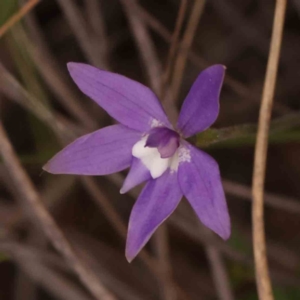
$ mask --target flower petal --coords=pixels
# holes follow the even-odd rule
[[[131,167],[129,172],[126,178],[120,191],[121,195],[127,192],[131,189],[145,181],[151,179],[151,175],[149,171],[146,167],[141,161],[141,160],[134,157],[132,160]]]
[[[224,77],[225,67],[221,65],[215,65],[202,71],[191,88],[182,106],[177,125],[180,131],[187,137],[191,136],[208,128],[215,122],[219,112],[219,97]]]
[[[68,63],[68,69],[71,76],[81,91],[92,99],[111,115],[111,116],[124,125],[128,126],[130,128],[144,132],[148,131],[151,127],[152,124],[160,123],[168,127],[171,126],[161,105],[154,93],[147,87],[139,83],[121,75],[101,70],[89,65],[78,63]]]
[[[98,175],[102,175],[109,174],[120,171],[130,166],[132,155],[131,153],[133,145],[140,139],[142,133],[129,129],[122,125],[113,125],[83,136],[77,139],[57,154],[44,166],[44,170],[56,174]]]
[[[167,171],[160,177],[154,180],[152,178],[147,184],[141,193],[132,210],[129,222],[128,233],[126,247],[126,257],[129,262],[132,261],[139,252],[144,246],[158,227],[175,209],[179,203],[182,197],[182,193],[179,187],[177,179],[177,173]]]
[[[209,228],[214,231],[224,239],[230,238],[230,220],[225,197],[221,182],[218,164],[212,157],[188,144],[187,147],[191,159],[180,162],[178,172],[178,178],[181,189],[183,193],[195,211],[202,223]]]

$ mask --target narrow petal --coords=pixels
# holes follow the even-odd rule
[[[179,163],[178,176],[179,183],[182,191],[200,219],[203,224],[225,239],[229,238],[230,234],[230,220],[225,197],[221,182],[220,174],[218,164],[212,157],[190,145],[186,145],[190,158]]]
[[[128,174],[120,191],[121,195],[127,192],[131,189],[140,184],[150,179],[151,179],[151,175],[149,171],[141,161],[140,159],[134,158],[133,157],[130,170]]]
[[[219,112],[219,97],[224,77],[225,67],[221,65],[215,65],[202,71],[191,88],[182,106],[178,121],[177,126],[186,138],[187,137],[191,136],[208,128],[215,122]]]
[[[177,172],[172,173],[168,171],[163,174],[162,176],[155,180],[151,179],[147,184],[140,195],[132,210],[129,222],[128,233],[126,247],[126,257],[129,262],[133,260],[135,257],[144,246],[161,223],[174,211],[182,197],[182,193],[179,187],[177,179]]]
[[[148,131],[153,124],[161,124],[169,127],[171,126],[160,103],[154,93],[147,87],[139,83],[121,75],[101,70],[89,65],[78,63],[68,63],[68,69],[71,76],[81,91],[92,99],[111,115],[111,116],[124,125],[128,126],[130,128],[144,132]]]
[[[56,174],[98,175],[105,175],[120,171],[130,166],[132,155],[131,153],[133,145],[141,138],[140,132],[129,129],[122,125],[113,125],[83,136],[77,139],[57,154],[44,166],[44,170]]]

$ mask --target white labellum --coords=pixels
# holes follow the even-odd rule
[[[137,158],[139,158],[149,171],[153,179],[160,177],[169,167],[172,172],[177,171],[179,162],[178,153],[178,149],[172,157],[166,158],[161,158],[159,151],[155,148],[145,147],[145,144],[148,136],[145,136],[133,146],[132,151],[132,155]]]

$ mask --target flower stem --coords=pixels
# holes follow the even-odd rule
[[[255,124],[244,124],[242,125],[234,126],[217,129],[209,129],[195,136],[191,141],[193,144],[200,148],[226,148],[248,146],[254,145],[255,143],[258,126]],[[268,135],[269,142],[274,144],[278,143],[295,142],[300,142],[300,113],[292,113],[279,118],[271,122],[269,136]]]

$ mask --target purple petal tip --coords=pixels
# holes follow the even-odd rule
[[[128,263],[131,263],[135,257],[136,256],[130,256],[129,254],[125,253],[126,261],[127,259]]]
[[[49,168],[49,164],[47,163],[41,168],[45,171],[50,172]]]
[[[54,174],[58,174],[60,173],[55,171],[58,171],[54,168],[56,167],[51,166],[51,160],[47,162],[42,168],[43,170],[49,173]]]
[[[228,240],[230,238],[231,234],[231,228],[229,227],[228,229],[224,230],[225,231],[221,234],[220,235],[223,240]]]
[[[68,62],[67,65],[68,70],[69,69],[77,65],[78,64],[80,63],[72,62]]]
[[[85,68],[83,67],[88,66],[87,64],[75,62],[68,62],[67,64],[67,68],[70,74],[72,75],[72,73],[77,71],[79,70],[80,72],[80,68]]]
[[[73,72],[81,66],[85,64],[73,62],[68,62],[67,64],[67,68],[70,74],[72,74],[72,72]]]

